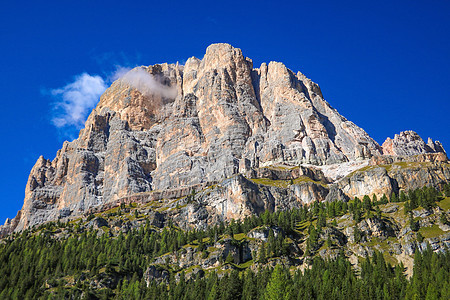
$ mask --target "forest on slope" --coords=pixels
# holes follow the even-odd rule
[[[286,211],[267,212],[200,230],[182,230],[169,221],[159,227],[152,225],[136,204],[122,205],[116,209],[68,222],[50,222],[4,239],[0,241],[0,299],[249,299],[350,299],[449,299],[450,258],[448,248],[448,234],[444,236],[444,246],[438,249],[433,239],[443,234],[437,226],[450,226],[448,218],[450,186],[446,184],[441,191],[428,187],[379,199],[366,197],[346,202],[317,203]],[[387,208],[393,205],[402,206],[401,219],[414,236],[414,267],[406,266],[388,249],[384,248],[392,237],[372,236],[359,225],[370,220],[392,221]],[[116,218],[134,221],[140,219],[146,221],[136,228],[123,226],[116,232],[106,225]],[[354,246],[373,245],[373,251],[357,257],[357,261],[352,261]],[[430,226],[420,217],[413,216],[422,210],[429,212],[435,223]],[[347,228],[353,228],[350,239],[337,233]],[[351,218],[353,226],[340,222]]]

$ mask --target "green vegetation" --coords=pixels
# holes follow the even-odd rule
[[[404,269],[401,264],[394,267],[381,253],[377,252],[370,258],[361,260],[361,270],[358,274],[342,253],[334,260],[327,260],[317,257],[312,260],[311,268],[304,271],[297,270],[293,272],[279,264],[274,268],[263,268],[256,272],[242,266],[227,272],[208,272],[205,277],[198,276],[191,280],[185,280],[185,273],[181,272],[180,278],[177,282],[171,272],[167,282],[160,283],[153,281],[148,285],[136,272],[126,271],[125,276],[114,289],[106,287],[94,290],[87,286],[79,283],[82,276],[89,276],[88,272],[58,278],[52,274],[41,286],[33,288],[37,282],[30,276],[11,278],[15,275],[2,276],[0,283],[2,288],[0,299],[66,298],[115,299],[449,299],[450,293],[448,289],[450,276],[450,252],[435,254],[429,248],[422,253],[416,251],[413,277],[409,281],[404,274]],[[117,268],[106,266],[97,271],[115,275]],[[4,286],[8,278],[15,279],[16,287]]]
[[[310,178],[306,176],[302,176],[300,177],[295,179],[285,180],[276,180],[265,178],[249,179],[253,182],[257,184],[270,186],[274,186],[284,188],[286,188],[293,184],[299,184],[305,182],[311,182],[320,185],[325,186],[327,185],[319,181],[315,181]]]
[[[208,227],[203,230],[184,231],[169,222],[165,228],[154,227],[147,221],[145,225],[127,232],[113,234],[109,228],[103,227],[96,231],[84,226],[98,216],[123,219],[144,218],[136,204],[126,205],[112,209],[102,214],[90,215],[84,219],[65,223],[54,222],[10,236],[0,242],[0,299],[61,299],[66,298],[109,299],[278,299],[281,294],[286,299],[353,299],[449,299],[449,252],[437,254],[428,249],[421,254],[417,251],[415,257],[414,275],[409,280],[404,273],[404,268],[389,252],[389,243],[396,242],[393,236],[383,240],[373,237],[368,240],[356,224],[366,218],[386,218],[379,209],[388,201],[386,197],[369,199],[366,195],[362,200],[356,198],[348,203],[341,202],[313,203],[308,207],[300,207],[285,211],[265,212],[261,214]],[[267,231],[267,241],[259,243],[259,247],[252,259],[235,264],[231,252],[220,258],[221,266],[206,270],[206,275],[192,275],[199,266],[182,269],[170,257],[181,257],[191,246],[204,259],[211,257],[220,247],[217,243],[230,243],[238,249],[255,240],[247,236],[251,230]],[[341,217],[353,226],[355,242],[384,251],[368,259],[360,259],[361,272],[356,271],[344,255],[343,248],[329,236],[324,238],[324,233],[342,226]],[[409,205],[414,204],[430,207],[448,205],[449,190],[446,185],[443,190],[446,198],[434,189],[426,188],[398,195],[392,195],[392,199]],[[312,268],[302,271],[279,265],[273,269],[265,266],[284,258],[310,262]],[[167,272],[168,278],[160,283],[152,280],[148,286],[143,274],[150,265],[156,265],[158,269]],[[444,233],[436,224],[427,227],[417,228],[416,235],[418,242]],[[335,260],[324,260],[317,254],[324,249],[341,252]],[[291,252],[294,243],[303,243],[305,252],[294,256]],[[410,225],[418,222],[407,212]],[[449,222],[442,213],[438,219],[445,224]],[[186,273],[190,275],[193,280],[185,280]],[[151,203],[151,207],[157,207],[156,203]],[[189,197],[195,197],[194,191]]]
[[[440,206],[443,210],[447,211],[450,210],[450,197],[448,196],[446,197],[442,200],[439,202],[438,201],[438,206]]]
[[[426,227],[422,227],[419,231],[424,238],[429,238],[436,237],[436,236],[444,234],[444,232],[440,229],[438,225],[431,225],[433,226]]]
[[[424,188],[414,190],[410,190],[406,193],[402,191],[399,195],[394,194],[390,197],[392,202],[405,202],[404,209],[405,207],[405,214],[410,212],[415,209],[421,206],[426,209],[430,209],[436,207],[436,203],[444,198],[435,188],[431,187],[422,187]]]

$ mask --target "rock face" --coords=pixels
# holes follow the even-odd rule
[[[446,183],[450,182],[450,165],[447,163],[437,163],[429,162],[419,163],[414,161],[412,162],[403,162],[399,164],[394,164],[387,166],[372,166],[367,169],[362,169],[351,174],[331,185],[330,190],[336,189],[342,192],[349,197],[362,197],[366,195],[381,197],[383,195],[389,196],[393,193],[398,194],[401,190],[405,191],[412,190],[426,186],[433,186],[438,188]],[[338,197],[333,199],[340,199]]]
[[[304,164],[319,166],[363,160],[386,153],[393,155],[410,155],[424,153],[443,152],[442,144],[430,141],[427,146],[414,132],[402,133],[380,147],[365,131],[343,117],[324,100],[319,86],[299,72],[296,74],[278,62],[263,63],[259,68],[253,68],[251,59],[244,57],[241,50],[226,44],[214,44],[209,46],[203,59],[189,58],[184,66],[177,64],[165,64],[136,68],[114,83],[101,97],[100,101],[87,120],[77,139],[71,142],[65,142],[52,161],[40,157],[31,171],[26,188],[24,204],[16,218],[1,228],[0,232],[17,231],[50,220],[83,214],[93,208],[118,201],[131,195],[153,192],[163,193],[168,190],[208,186],[240,173],[257,172],[259,168],[278,164],[293,166]],[[196,217],[218,214],[231,218],[261,211],[271,206],[281,208],[318,199],[324,201],[329,191],[321,185],[310,183],[292,186],[288,191],[251,184],[241,177],[234,177],[223,189],[203,198],[213,211]],[[353,182],[349,187],[333,188],[333,195],[344,199],[347,195],[363,193],[359,185]],[[316,180],[325,180],[323,175],[311,170],[294,176],[304,175]],[[389,191],[388,181],[381,172],[377,176],[382,179],[383,185],[377,188]],[[225,198],[230,205],[224,213],[222,204]]]
[[[362,197],[365,195],[369,195],[374,194],[378,196],[382,196],[384,194],[389,196],[393,192],[398,192],[398,187],[388,175],[388,173],[385,168],[380,167],[376,167],[372,169],[365,171],[356,171],[353,175],[345,177],[336,184],[342,192],[343,191],[347,196]]]
[[[409,156],[428,153],[446,153],[442,145],[439,141],[433,142],[431,138],[428,139],[428,143],[425,143],[422,139],[416,132],[412,131],[405,131],[394,136],[394,139],[388,138],[386,140],[382,145],[382,150],[384,155],[403,156]]]

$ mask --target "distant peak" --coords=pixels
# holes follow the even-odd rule
[[[230,52],[234,50],[232,49],[239,49],[237,50],[241,51],[241,49],[235,48],[231,45],[227,43],[215,43],[210,45],[209,45],[206,50],[206,53],[213,51],[215,52],[218,51]]]
[[[395,134],[394,138],[392,139],[388,137],[382,146],[383,154],[388,155],[406,156],[422,154],[427,153],[436,153],[441,152],[446,153],[442,146],[439,142],[433,142],[430,137],[428,140],[428,144],[424,142],[422,138],[416,132],[411,130],[406,130],[408,131],[403,131],[398,134]]]

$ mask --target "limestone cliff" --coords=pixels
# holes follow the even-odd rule
[[[49,220],[82,214],[94,208],[116,203],[127,197],[152,193],[151,197],[172,195],[185,196],[193,189],[199,190],[232,177],[231,181],[222,183],[223,188],[202,197],[209,218],[217,214],[233,217],[238,217],[272,208],[292,207],[292,200],[296,205],[316,200],[325,200],[329,191],[326,185],[333,181],[322,173],[321,166],[359,161],[367,162],[371,157],[389,154],[394,156],[444,152],[441,143],[410,143],[419,139],[413,134],[401,135],[385,142],[381,148],[365,131],[343,117],[325,101],[318,85],[299,72],[295,73],[279,62],[264,63],[258,68],[254,68],[251,59],[244,57],[241,50],[226,44],[214,44],[208,47],[203,59],[189,58],[184,66],[177,64],[162,64],[134,69],[111,85],[87,120],[77,139],[71,142],[65,142],[52,161],[40,157],[31,171],[27,184],[23,208],[15,219],[1,227],[3,232],[17,231]],[[303,176],[322,182],[299,182],[288,189],[251,184],[245,177],[233,177],[240,173],[248,174],[266,166],[281,165],[289,167],[303,165],[311,166],[301,174],[289,173],[294,179]],[[350,182],[340,183],[331,188],[333,195],[343,198],[369,191]],[[391,191],[385,171],[379,170],[369,192]],[[224,203],[233,204],[224,212]]]
[[[408,156],[429,153],[446,153],[442,145],[439,141],[434,142],[430,137],[427,144],[422,139],[416,132],[412,131],[405,131],[394,136],[394,139],[388,138],[386,140],[382,145],[382,150],[384,155],[404,156]]]

